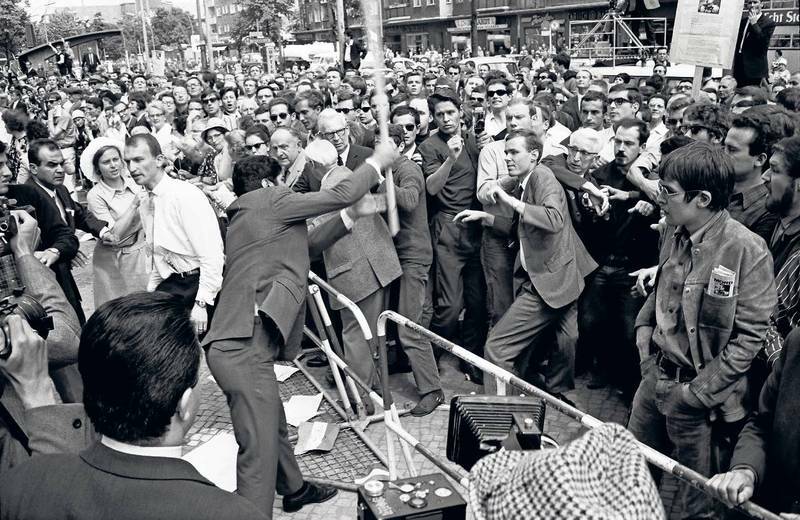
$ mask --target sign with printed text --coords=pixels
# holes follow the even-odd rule
[[[679,0],[676,11],[670,56],[671,62],[699,66],[728,68],[732,67],[744,4],[744,0]]]

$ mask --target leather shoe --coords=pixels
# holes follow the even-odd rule
[[[420,417],[425,416],[433,412],[438,406],[444,402],[444,395],[442,390],[435,390],[424,395],[417,404],[410,412],[411,416]]]
[[[465,362],[461,362],[461,370],[465,375],[468,380],[475,384],[479,386],[483,386],[483,371],[475,366]]]
[[[324,502],[334,497],[337,493],[337,489],[331,487],[315,485],[305,481],[300,490],[292,495],[283,496],[283,508],[284,512],[289,513],[299,511],[304,505]]]
[[[316,368],[323,367],[330,365],[327,359],[323,354],[318,354],[307,359],[306,364],[309,368],[310,367]]]

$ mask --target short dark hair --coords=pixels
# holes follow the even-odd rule
[[[529,152],[537,151],[539,160],[542,158],[543,142],[533,131],[527,130],[515,130],[508,133],[504,141],[509,141],[516,138],[522,138],[525,140],[526,148]]]
[[[136,134],[131,136],[126,139],[125,146],[130,147],[144,145],[148,148],[153,158],[163,154],[159,143],[153,134],[146,133],[144,134]]]
[[[389,119],[390,122],[394,121],[395,117],[406,115],[411,115],[414,120],[416,125],[420,125],[420,116],[418,111],[412,107],[405,105],[399,105],[394,108],[391,112]]]
[[[258,124],[254,124],[245,130],[245,139],[250,136],[254,135],[260,138],[264,143],[269,144],[270,137],[269,133],[267,129],[264,125]]]
[[[787,88],[781,91],[776,95],[775,99],[778,104],[795,113],[800,112],[800,87],[790,87],[792,88]]]
[[[135,103],[137,107],[137,110],[144,110],[149,102],[149,96],[144,92],[134,92],[128,96],[129,103]]]
[[[34,119],[29,121],[26,125],[25,129],[27,138],[31,142],[38,139],[49,139],[49,131],[46,124],[40,121]]]
[[[769,132],[769,121],[763,114],[755,113],[751,110],[748,110],[743,113],[735,116],[732,121],[731,128],[746,129],[751,129],[754,133],[754,137],[748,146],[748,151],[749,155],[754,157],[763,153],[768,155],[770,153]]]
[[[1,117],[6,127],[10,131],[24,131],[25,127],[29,120],[27,113],[20,110],[7,110],[3,112]]]
[[[643,147],[649,138],[650,132],[647,123],[637,118],[625,118],[617,123],[615,131],[620,128],[636,128],[638,131],[639,145]]]
[[[554,64],[562,65],[564,68],[569,69],[571,62],[571,58],[568,54],[564,53],[558,53],[553,59]]]
[[[404,75],[404,82],[407,82],[409,77],[419,76],[421,78],[419,79],[424,79],[424,73],[420,70],[416,69],[412,69]]]
[[[337,72],[341,80],[342,76],[342,71],[337,67],[332,67],[334,66],[330,67],[326,70],[326,74],[329,72]]]
[[[325,97],[321,91],[317,90],[307,90],[297,94],[295,100],[295,104],[305,100],[310,108],[315,109],[319,108],[321,111],[325,106]]]
[[[201,352],[188,312],[181,298],[164,292],[138,292],[107,302],[98,308],[84,326],[81,334],[78,357],[84,388],[84,407],[97,432],[122,442],[146,445],[160,438],[167,431],[184,391],[197,385]]]
[[[589,91],[581,98],[581,106],[584,102],[601,101],[604,111],[607,107],[608,101],[607,96],[601,93],[594,91]],[[582,107],[579,107],[579,110],[582,110]]]
[[[663,158],[666,156],[675,150],[676,150],[695,141],[693,139],[683,134],[679,134],[668,137],[661,142],[659,148]]]
[[[275,97],[271,99],[267,105],[267,109],[270,110],[275,106],[282,105],[286,105],[287,109],[290,114],[294,113],[294,107],[291,101],[284,97]]]
[[[720,147],[707,144],[703,142],[696,141],[675,150],[664,157],[658,174],[662,180],[675,180],[686,193],[685,200],[691,200],[692,195],[699,191],[707,191],[712,195],[708,208],[713,211],[720,211],[727,208],[734,188],[734,167],[731,160]]]
[[[51,139],[48,138],[44,139],[35,139],[29,143],[28,152],[28,160],[30,164],[39,166],[40,164],[39,151],[43,148],[47,149],[51,151],[56,151],[60,149],[57,143]]]
[[[793,136],[782,139],[772,146],[772,153],[782,153],[787,166],[789,175],[793,178],[800,178],[800,136]]]
[[[711,132],[724,139],[730,126],[730,122],[726,111],[719,105],[708,103],[696,103],[687,107],[683,115],[683,121],[685,124],[688,119],[693,119],[698,121],[709,128]]]
[[[223,87],[220,91],[219,96],[220,100],[226,93],[231,92],[235,95],[234,96],[238,98],[239,94],[238,87],[229,86],[227,87]]]
[[[232,177],[233,191],[237,196],[241,196],[247,193],[262,188],[261,182],[266,179],[271,182],[275,182],[275,180],[282,170],[281,166],[272,157],[257,156],[245,158],[237,161],[234,167]]]
[[[768,96],[764,89],[757,86],[749,85],[747,86],[739,87],[734,91],[734,95],[749,97],[752,97],[753,106],[760,105],[764,105],[768,103]]]
[[[404,131],[402,126],[397,124],[391,124],[387,125],[387,134],[394,142],[396,146],[397,146],[404,142]],[[376,136],[381,136],[379,128],[377,133],[376,131]]]

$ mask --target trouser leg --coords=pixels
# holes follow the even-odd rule
[[[575,348],[578,336],[578,329],[577,320],[578,310],[577,301],[557,310],[558,315],[555,334],[555,349],[550,353],[547,368],[544,373],[546,390],[552,393],[562,393],[574,388],[575,360]]]
[[[226,396],[230,409],[235,437],[239,446],[237,457],[237,492],[255,505],[271,519],[275,493],[290,494],[299,490],[303,483],[303,478],[289,442],[284,412],[274,371],[274,359],[279,346],[280,336],[274,326],[266,327],[256,318],[253,337],[239,340],[226,340],[213,343],[208,350],[208,363],[212,374]]]
[[[509,247],[509,237],[500,237],[486,230],[482,236],[481,259],[487,288],[486,301],[489,323],[493,326],[497,323],[514,301],[513,279],[513,270],[516,252],[513,248]]]
[[[349,310],[345,309],[341,312],[343,347],[346,361],[349,367],[368,385],[374,389],[377,385],[377,374],[376,370],[374,346],[368,343],[358,322]],[[377,319],[379,315],[385,308],[385,290],[381,288],[370,295],[359,301],[357,305],[365,317],[374,335],[376,330]]]
[[[405,327],[398,327],[398,337],[402,347],[409,358],[419,393],[423,395],[432,391],[441,389],[438,370],[430,342],[419,334]],[[415,322],[421,324],[423,320],[424,305],[426,297],[426,289],[429,266],[414,264],[404,264],[399,286],[398,307],[398,312]]]

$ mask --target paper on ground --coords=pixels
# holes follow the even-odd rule
[[[232,492],[237,489],[236,480],[236,461],[238,450],[238,445],[232,432],[217,435],[204,444],[196,448],[182,457],[186,461],[193,465],[200,474],[225,491]]]
[[[302,422],[298,428],[298,439],[294,451],[294,455],[301,455],[310,451],[331,451],[333,448],[340,429],[338,424],[319,422]]]
[[[290,398],[288,402],[283,403],[287,423],[297,427],[303,422],[307,421],[319,414],[318,409],[321,403],[323,397],[322,393],[311,396],[301,396],[295,395]]]
[[[299,369],[295,367],[284,365],[275,364],[274,369],[277,381],[279,382],[283,382],[295,373],[299,371]]]

